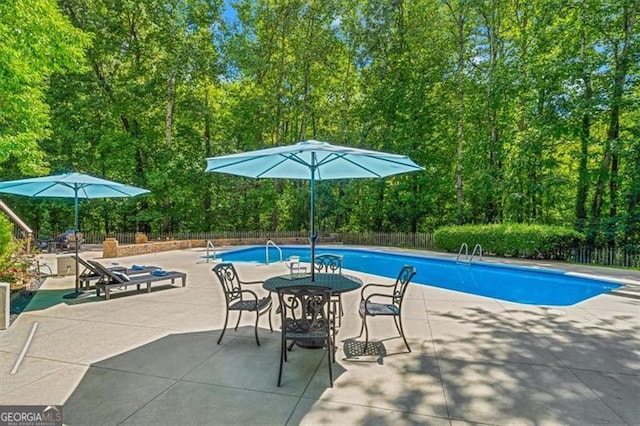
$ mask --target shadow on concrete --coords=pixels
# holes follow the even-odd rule
[[[280,334],[260,328],[261,347],[255,344],[252,326],[240,327],[236,333],[229,329],[222,344],[216,345],[220,330],[174,334],[91,365],[86,374],[64,406],[65,423],[71,424],[337,424],[450,424],[455,421],[483,424],[635,424],[639,418],[640,370],[638,337],[640,330],[631,313],[620,313],[606,319],[585,320],[541,315],[540,311],[515,305],[497,313],[480,307],[457,308],[447,312],[429,313],[433,338],[408,336],[414,352],[392,357],[384,341],[373,341],[365,354],[363,341],[345,339],[343,348],[346,359],[334,365],[334,388],[329,387],[324,350],[297,349],[291,352],[283,376],[283,387],[277,387]],[[358,358],[363,362],[346,362]]]
[[[68,289],[40,289],[35,291],[35,294],[27,306],[22,312],[31,312],[46,309],[59,304],[74,305],[89,303],[96,303],[105,301],[104,293],[102,291],[101,296],[97,297],[95,289],[81,289],[84,293],[76,298],[67,299],[62,297],[74,290]],[[116,290],[111,292],[110,299],[116,299],[122,297],[134,297],[135,295],[147,293],[146,288],[137,289],[132,287],[124,288],[120,291]],[[180,287],[168,284],[166,285],[156,285],[151,287],[151,292],[162,291]]]
[[[311,386],[329,387],[326,359],[326,351],[297,348],[289,353],[289,360],[284,369],[282,387],[276,387],[280,344],[279,333],[261,329],[261,346],[256,346],[252,326],[241,327],[230,336],[228,331],[222,344],[216,345],[220,330],[213,331],[173,334],[91,365],[83,378],[64,405],[64,421],[69,425],[130,423],[135,424],[285,424],[305,391]],[[345,371],[336,363],[334,367],[334,379]]]

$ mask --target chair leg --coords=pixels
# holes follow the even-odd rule
[[[333,300],[333,309],[334,313],[338,311],[338,326],[341,327],[341,319],[344,314],[343,311],[341,295],[340,294],[338,300]]]
[[[366,321],[367,314],[366,316],[366,313],[363,317],[363,325],[365,332],[365,340],[364,353],[366,354],[368,346],[368,327]]]
[[[259,311],[257,309],[256,311],[256,318],[254,330],[256,342],[259,347],[260,345],[260,344],[258,336],[258,326],[260,315]]]
[[[268,312],[269,322],[270,330],[272,334],[273,332],[272,322],[271,313],[271,307]]]
[[[365,315],[361,315],[362,319],[362,323],[360,332],[358,336],[355,337],[361,337],[364,331],[364,329]]]
[[[336,333],[335,324],[335,316],[334,314],[334,318],[331,329],[332,329],[332,334],[331,338],[332,342],[333,358],[333,362],[335,363],[336,350],[335,337]]]
[[[286,359],[286,349],[285,351],[286,342],[283,334],[283,338],[281,340],[280,361],[279,369],[277,386],[280,387],[281,385],[282,372],[283,368],[283,363]]]
[[[241,319],[242,313],[242,311],[240,310],[238,311],[239,313],[236,325],[234,330],[236,330],[236,332],[239,325]]]
[[[330,386],[333,387],[332,365],[335,355],[334,351],[333,353],[331,338],[330,336],[327,336],[327,351],[328,366],[329,372]]]
[[[225,319],[224,326],[223,326],[221,334],[217,342],[219,345],[225,333],[228,321],[229,313],[228,309],[227,308]]]
[[[411,348],[410,348],[406,339],[402,325],[401,315],[398,315],[398,322],[396,322],[396,326],[398,329],[400,333],[409,352],[411,352]],[[396,317],[394,315],[394,322]],[[399,323],[399,328],[398,326]]]

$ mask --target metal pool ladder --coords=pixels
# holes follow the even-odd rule
[[[270,262],[269,257],[269,247],[270,245],[274,247],[278,250],[280,259],[279,260],[281,263],[283,260],[283,253],[280,247],[277,246],[273,241],[269,239],[266,244],[265,247],[265,254],[266,262],[267,266]]]
[[[216,259],[216,251],[215,246],[211,240],[207,240],[206,243],[206,255],[205,260],[196,263],[209,263],[210,259],[215,262],[220,259]],[[211,252],[213,254],[213,258],[211,259],[210,256]]]
[[[474,258],[478,253],[480,261],[482,260],[483,254],[483,250],[481,244],[476,244],[472,252],[471,256],[469,256],[468,251],[468,247],[467,243],[462,243],[460,248],[456,259],[456,263],[466,263],[471,264]],[[464,257],[462,261],[460,259],[464,252]]]

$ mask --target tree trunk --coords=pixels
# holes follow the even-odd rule
[[[203,202],[205,225],[205,229],[210,232],[212,228],[213,217],[211,209],[212,204],[210,182],[211,181],[207,180],[204,197],[204,204]],[[204,140],[205,146],[205,158],[212,157],[211,148],[211,130],[210,115],[206,113],[205,118]],[[205,105],[209,106],[208,105],[208,92],[205,96]]]
[[[165,144],[168,154],[171,149],[172,143],[173,119],[173,112],[175,100],[175,79],[172,75],[167,78],[167,97],[168,95],[167,104],[165,126]],[[163,232],[166,233],[170,232],[171,228],[171,217],[169,213],[170,209],[170,197],[166,195],[163,201],[163,205],[165,214],[163,218]]]
[[[461,9],[458,16],[454,16],[457,27],[457,54],[458,52],[456,81],[457,89],[457,102],[458,100],[457,111],[458,116],[457,123],[457,153],[456,176],[456,184],[457,224],[461,226],[464,222],[464,190],[463,169],[464,145],[464,118],[465,106],[464,102],[465,96],[463,75],[464,71],[464,54],[465,42],[464,33],[465,17]],[[463,6],[461,1],[459,7]]]
[[[576,228],[580,231],[586,230],[587,212],[586,205],[587,201],[589,184],[588,167],[591,120],[590,111],[593,93],[590,76],[589,72],[586,67],[586,36],[584,27],[585,23],[583,18],[581,32],[581,39],[580,58],[582,79],[584,83],[584,91],[582,120],[580,132],[580,152],[578,174],[578,179],[575,211],[576,217]]]
[[[614,43],[614,64],[615,64],[613,85],[611,89],[610,116],[604,157],[602,163],[594,197],[592,222],[595,229],[600,221],[604,196],[605,180],[608,173],[610,206],[609,216],[612,220],[617,214],[618,190],[618,176],[619,158],[618,153],[621,149],[619,145],[619,126],[620,111],[628,68],[631,57],[630,52],[630,46],[638,8],[640,1],[635,1],[630,6],[625,4],[623,15],[624,29],[624,39],[620,50],[618,43]],[[610,237],[609,245],[613,244],[613,237]],[[614,234],[610,231],[609,236]]]
[[[486,111],[487,122],[490,130],[489,151],[489,165],[493,188],[488,189],[489,197],[486,214],[486,219],[488,223],[493,223],[499,218],[500,214],[496,194],[496,187],[500,180],[501,168],[502,168],[498,124],[498,119],[497,102],[493,99],[496,95],[495,91],[497,66],[499,51],[499,41],[498,37],[499,25],[499,15],[497,4],[492,0],[489,5],[490,9],[488,13],[483,13],[489,51],[489,67],[487,71],[488,76],[486,102],[487,102]]]

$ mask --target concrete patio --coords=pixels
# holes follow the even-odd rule
[[[144,264],[188,272],[186,288],[154,285],[151,293],[131,291],[114,292],[108,302],[93,295],[74,300],[61,297],[73,289],[73,277],[48,278],[27,309],[8,330],[0,331],[0,404],[62,405],[64,423],[72,425],[124,424],[184,425],[199,424],[419,424],[454,425],[471,424],[530,425],[640,424],[640,291],[630,284],[625,291],[602,295],[570,307],[550,308],[518,304],[420,285],[411,285],[404,311],[405,329],[413,352],[407,353],[390,318],[375,318],[372,323],[378,356],[361,356],[362,339],[348,339],[358,334],[361,322],[357,313],[358,291],[343,295],[346,314],[337,338],[339,342],[334,371],[334,387],[330,389],[324,350],[293,349],[284,370],[282,387],[278,388],[279,322],[274,313],[274,333],[269,332],[267,318],[261,318],[259,334],[262,346],[255,345],[251,315],[245,315],[238,331],[228,329],[220,346],[216,344],[224,319],[223,295],[209,263],[199,263],[201,251],[191,249],[116,259],[121,265]],[[287,272],[283,264],[264,266],[237,264],[243,280],[262,279]],[[579,272],[615,276],[640,281],[638,272],[565,266]],[[35,323],[39,323],[35,335],[15,375],[10,373]],[[392,282],[372,275],[355,273],[366,282]],[[82,253],[83,257],[101,257],[101,251]],[[48,255],[49,264],[55,264],[54,255]],[[108,266],[114,259],[101,260]]]

